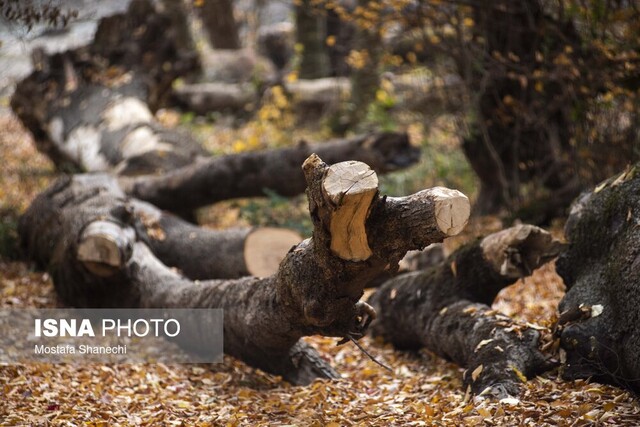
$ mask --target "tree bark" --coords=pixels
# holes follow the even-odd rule
[[[113,178],[102,174],[80,175],[60,179],[36,199],[21,219],[19,229],[22,242],[32,259],[47,267],[58,293],[65,304],[82,307],[165,307],[224,308],[225,352],[268,372],[278,374],[295,383],[305,384],[317,377],[336,377],[335,371],[310,348],[299,342],[300,337],[315,334],[340,337],[361,337],[374,313],[370,307],[359,300],[368,281],[384,270],[394,269],[407,250],[419,249],[460,231],[466,223],[469,213],[469,200],[459,191],[436,188],[400,198],[379,197],[375,173],[357,162],[329,167],[313,154],[304,162],[303,169],[308,185],[309,208],[314,225],[313,236],[290,250],[276,273],[267,278],[249,277],[233,280],[205,280],[193,282],[163,264],[146,243],[149,234],[145,219],[147,213],[138,202],[127,197]],[[370,254],[358,250],[345,253],[332,248],[335,239],[341,240],[341,247],[369,248]],[[332,223],[345,224],[345,216],[354,220],[337,235],[331,235]]]
[[[171,30],[174,34],[170,36],[176,40],[177,46],[184,51],[195,51],[195,42],[192,35],[191,30],[192,23],[184,0],[161,0],[160,4],[163,12],[169,16],[172,21]]]
[[[152,112],[161,105],[175,79],[195,70],[198,64],[195,52],[183,49],[176,40],[170,16],[156,11],[147,0],[134,0],[127,12],[102,19],[92,43],[88,46],[50,56],[42,55],[34,65],[35,71],[18,84],[11,101],[12,108],[33,135],[38,149],[48,155],[61,170],[78,169],[89,171],[102,171],[115,168],[122,173],[140,174],[172,169],[192,162],[195,156],[204,154],[204,150],[192,139],[177,132],[164,129],[155,121]]]
[[[424,347],[467,368],[464,375],[464,383],[473,393],[501,397],[518,394],[522,380],[521,375],[532,376],[550,367],[538,347],[539,333],[535,329],[517,322],[492,310],[489,306],[501,289],[530,274],[533,270],[556,256],[561,246],[547,232],[534,226],[521,225],[493,234],[465,246],[453,253],[443,262],[426,270],[404,274],[391,279],[381,286],[368,301],[378,313],[378,318],[372,323],[371,331],[402,349],[416,349]]]
[[[197,8],[212,47],[216,49],[240,49],[241,45],[236,21],[234,15],[232,0],[205,0],[202,6]]]
[[[260,90],[256,90],[255,85],[246,82],[234,83],[213,82],[215,83],[203,83],[187,84],[175,89],[172,95],[174,104],[186,110],[203,115],[216,111],[245,111],[252,105],[258,105],[261,99]],[[342,101],[352,90],[351,81],[346,77],[309,79],[301,79],[291,82],[283,82],[282,85],[291,99],[296,116],[309,116],[316,121],[318,114],[325,114],[339,109]],[[457,98],[461,96],[461,81],[455,76],[447,76],[442,87],[429,83],[424,80],[401,75],[391,77],[397,108],[420,112],[427,107],[431,109],[438,108],[451,112],[459,112],[461,107],[456,101],[448,98]]]
[[[168,266],[178,268],[183,275],[193,280],[208,279],[230,279],[248,276],[266,277],[276,272],[280,263],[290,249],[303,240],[299,234],[289,229],[268,227],[240,228],[221,230],[214,230],[196,226],[176,216],[161,210],[150,204],[132,199],[129,204],[136,213],[136,233],[139,239],[145,243],[158,259]]]
[[[419,157],[419,149],[410,145],[407,134],[389,133],[381,133],[316,144],[309,144],[303,141],[294,147],[210,158],[181,169],[154,177],[121,178],[121,182],[126,192],[135,197],[149,202],[163,209],[193,209],[224,200],[235,198],[264,196],[264,189],[270,189],[283,196],[291,196],[299,194],[304,191],[305,186],[302,173],[298,166],[314,151],[331,163],[352,159],[366,162],[376,171],[382,173],[406,167],[416,162]]]
[[[574,202],[564,231],[570,246],[560,256],[557,263],[558,274],[563,278],[568,291],[559,306],[560,313],[557,332],[561,339],[561,348],[567,353],[562,376],[568,379],[587,378],[622,386],[640,393],[640,329],[638,325],[638,309],[640,302],[640,163],[609,179],[591,191],[583,194]]]

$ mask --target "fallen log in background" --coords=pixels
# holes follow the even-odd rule
[[[49,56],[41,52],[36,52],[33,72],[18,84],[11,101],[12,108],[34,136],[37,148],[51,158],[58,168],[91,171],[110,170],[116,166],[129,173],[147,173],[175,168],[192,162],[195,156],[204,154],[204,150],[192,139],[173,131],[168,131],[157,124],[152,114],[163,102],[176,78],[195,70],[198,64],[196,52],[180,50],[170,16],[157,12],[147,0],[134,0],[124,14],[118,14],[101,20],[92,43],[84,47]]]
[[[145,202],[130,199],[128,205],[136,215],[135,227],[138,238],[146,244],[157,258],[167,266],[176,268],[187,277],[193,280],[202,279],[229,279],[250,276],[266,277],[276,272],[279,265],[291,247],[302,241],[302,237],[295,231],[283,228],[261,227],[214,230],[196,226]],[[113,178],[103,176],[105,182],[111,180],[110,185],[117,186]]]
[[[640,163],[600,184],[592,191],[584,193],[574,202],[564,231],[570,247],[559,256],[557,270],[568,289],[559,306],[558,333],[561,339],[561,347],[566,353],[566,361],[563,367],[563,376],[568,379],[589,378],[625,387],[640,393],[640,319],[639,315],[640,299]]]
[[[36,199],[21,219],[19,229],[22,242],[32,259],[47,267],[58,293],[65,304],[80,307],[207,307],[224,309],[225,352],[266,371],[281,375],[293,383],[305,384],[317,377],[336,377],[335,371],[311,348],[298,341],[302,336],[316,334],[340,337],[360,338],[374,313],[368,305],[359,301],[367,282],[384,270],[393,269],[408,250],[416,250],[460,232],[469,217],[469,201],[461,192],[442,188],[426,190],[407,197],[395,198],[378,196],[376,173],[360,162],[348,162],[329,167],[313,154],[304,164],[304,173],[307,181],[310,212],[314,225],[313,237],[302,242],[290,250],[276,273],[267,278],[249,277],[233,280],[203,280],[193,282],[165,265],[145,242],[164,232],[159,223],[149,228],[147,206],[129,198],[108,175],[79,175],[60,179]]]
[[[411,145],[407,134],[390,132],[365,135],[347,139],[314,144],[302,142],[293,147],[236,154],[209,158],[180,169],[157,176],[125,177],[121,179],[123,187],[128,194],[151,203],[163,209],[193,209],[224,200],[246,197],[257,197],[265,195],[264,189],[270,189],[283,196],[292,196],[302,193],[305,188],[304,177],[299,166],[307,156],[315,152],[330,163],[335,163],[350,159],[368,163],[376,172],[383,173],[407,167],[417,162],[419,158],[419,149]]]
[[[157,12],[146,0],[133,1],[125,16],[118,15],[101,20],[94,41],[89,46],[49,56],[41,54],[34,72],[18,84],[11,102],[12,108],[34,136],[37,147],[49,156],[60,169],[78,169],[89,172],[110,171],[122,176],[140,176],[122,183],[135,196],[180,213],[226,199],[266,195],[263,190],[270,189],[284,196],[294,196],[304,191],[305,185],[299,165],[314,151],[332,163],[348,160],[359,160],[367,163],[377,172],[382,173],[410,166],[419,160],[419,148],[411,146],[406,133],[377,133],[315,144],[300,143],[290,148],[210,158],[202,147],[188,134],[163,127],[156,120],[153,113],[175,79],[190,71],[195,64],[194,53],[179,50],[172,34],[171,18]],[[164,173],[158,178],[148,177]]]
[[[256,89],[255,85],[246,82],[228,83],[215,81],[187,84],[175,88],[172,94],[173,102],[182,109],[203,115],[217,111],[245,111],[258,105],[264,88]],[[462,84],[458,78],[451,76],[438,80],[426,76],[398,75],[388,73],[384,76],[390,80],[393,91],[390,95],[400,108],[422,111],[426,108],[433,109],[436,105],[442,110],[455,112],[462,108],[455,100],[460,98]],[[297,114],[315,117],[320,114],[337,110],[342,102],[349,97],[351,86],[349,79],[344,77],[329,77],[316,79],[302,79],[291,82],[274,82],[282,86],[291,99]]]
[[[401,349],[418,349],[423,347],[466,368],[464,382],[473,393],[502,397],[518,395],[522,375],[532,376],[550,367],[538,348],[539,332],[508,317],[491,310],[490,306],[500,290],[521,278],[530,275],[533,270],[556,256],[561,246],[547,232],[534,226],[522,225],[498,232],[458,249],[440,264],[423,271],[407,273],[388,280],[368,300],[379,316],[371,325],[371,333],[382,337]]]

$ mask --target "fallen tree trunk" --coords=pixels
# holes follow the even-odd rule
[[[368,301],[379,314],[371,328],[372,334],[381,336],[401,349],[416,349],[424,347],[467,368],[463,380],[472,392],[500,397],[518,394],[522,375],[532,376],[548,368],[548,363],[538,348],[539,332],[493,310],[489,307],[501,289],[530,274],[533,270],[556,256],[560,245],[544,230],[527,224],[495,233],[459,249],[438,265],[424,271],[408,273],[391,279],[381,286]]]
[[[211,82],[187,84],[175,89],[172,96],[175,104],[184,109],[203,115],[215,111],[244,111],[252,105],[257,105],[261,95],[252,84],[246,82],[234,83]],[[418,111],[436,108],[456,112],[461,106],[456,104],[455,99],[461,90],[461,81],[453,76],[446,76],[444,80],[439,80],[428,77],[417,77],[409,75],[400,75],[396,76],[389,74],[388,76],[393,85],[393,93],[396,104],[402,108]],[[306,115],[336,110],[351,91],[351,82],[346,77],[310,79],[302,79],[291,82],[280,82],[290,97],[297,114]]]
[[[102,19],[91,45],[49,56],[45,54],[35,55],[34,72],[18,84],[11,101],[12,108],[33,135],[38,149],[50,157],[58,168],[103,171],[117,167],[121,173],[146,173],[172,169],[192,162],[195,156],[204,154],[204,150],[193,140],[175,132],[164,129],[155,122],[152,112],[161,105],[175,79],[197,69],[198,64],[195,52],[181,50],[171,17],[159,12],[146,0],[136,0],[131,3],[127,12]]]
[[[64,303],[81,307],[207,307],[224,309],[225,352],[266,371],[278,374],[295,383],[307,383],[317,377],[335,377],[335,371],[310,348],[298,340],[305,335],[320,334],[329,336],[358,338],[363,334],[370,318],[376,315],[369,306],[359,301],[366,283],[384,270],[393,269],[408,250],[416,250],[459,232],[465,226],[469,213],[469,201],[461,192],[442,188],[426,190],[407,197],[395,198],[378,196],[376,173],[360,162],[348,162],[329,167],[313,154],[302,166],[308,185],[309,206],[314,225],[313,236],[290,250],[275,275],[265,278],[249,277],[233,280],[205,280],[193,282],[163,264],[145,242],[149,238],[147,212],[141,203],[127,197],[110,175],[77,175],[59,180],[36,199],[21,219],[19,229],[22,241],[32,259],[46,266]]]
[[[176,216],[160,210],[152,205],[133,199],[128,204],[136,215],[135,227],[138,238],[145,243],[157,258],[167,266],[179,269],[181,273],[192,280],[205,279],[230,279],[248,276],[266,277],[275,273],[280,263],[290,249],[301,241],[302,237],[294,231],[282,228],[263,227],[214,230],[196,226]]]
[[[566,360],[562,372],[566,379],[587,378],[622,386],[640,393],[640,332],[638,312],[640,305],[640,163],[597,186],[593,191],[584,193],[574,203],[564,231],[570,246],[560,256],[557,262],[557,270],[568,290],[559,307],[558,331],[561,347],[566,353]]]
[[[406,134],[388,132],[361,136],[343,140],[328,141],[324,143],[310,144],[303,141],[294,147],[237,154],[210,158],[172,172],[157,176],[123,177],[121,183],[126,192],[134,197],[147,201],[163,209],[193,209],[224,200],[236,198],[265,196],[264,189],[270,189],[283,196],[292,196],[302,193],[305,187],[303,174],[299,167],[306,157],[315,152],[330,163],[335,163],[350,159],[367,163],[377,172],[383,173],[400,169],[414,164],[419,158],[419,149],[411,145]]]

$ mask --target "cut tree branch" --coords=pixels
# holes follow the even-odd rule
[[[419,160],[419,149],[410,144],[407,134],[390,132],[359,136],[345,140],[338,140],[321,143],[309,144],[303,141],[294,147],[237,154],[210,158],[186,167],[154,177],[122,177],[121,184],[126,192],[134,197],[147,201],[163,209],[193,209],[224,200],[247,197],[259,197],[265,195],[265,188],[284,196],[293,196],[301,193],[305,190],[304,177],[299,166],[311,153],[317,153],[331,164],[351,159],[366,163],[379,174],[407,167]]]
[[[361,337],[373,313],[369,306],[359,300],[368,281],[386,270],[393,270],[406,251],[419,249],[458,232],[466,223],[469,213],[469,200],[458,191],[440,188],[425,190],[408,197],[396,198],[379,197],[377,191],[353,214],[354,230],[364,231],[371,253],[366,262],[344,259],[332,250],[332,240],[345,237],[331,234],[331,222],[349,212],[343,205],[359,195],[351,168],[358,170],[367,193],[373,192],[374,173],[361,164],[328,166],[313,154],[304,162],[303,171],[307,181],[310,212],[314,226],[313,237],[302,242],[290,250],[274,275],[265,278],[249,277],[232,280],[208,280],[192,281],[165,265],[153,251],[154,242],[146,243],[161,233],[149,224],[148,205],[126,196],[115,179],[106,175],[78,175],[59,180],[37,198],[21,219],[19,229],[22,241],[32,258],[48,268],[58,293],[66,304],[81,307],[180,307],[224,309],[225,352],[272,373],[278,374],[295,383],[307,383],[317,377],[336,377],[335,371],[310,348],[299,341],[301,337],[314,334],[339,337]],[[109,248],[105,255],[91,255],[91,249],[101,245]],[[334,194],[344,194],[341,198],[327,197],[327,187]],[[354,237],[361,246],[362,236],[355,233]],[[202,230],[194,228],[192,232],[200,234]]]
[[[414,349],[425,347],[437,354],[468,368],[463,381],[473,392],[502,397],[518,394],[522,375],[531,376],[549,367],[538,347],[539,332],[496,312],[489,307],[501,289],[528,275],[536,268],[558,255],[561,245],[543,230],[531,225],[521,225],[493,234],[459,249],[438,265],[423,271],[407,273],[391,279],[381,286],[368,302],[377,310],[378,316],[371,328],[373,334],[381,336],[399,348]]]

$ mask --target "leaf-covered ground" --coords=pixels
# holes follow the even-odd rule
[[[551,372],[527,382],[519,399],[501,403],[468,398],[461,385],[462,369],[424,351],[414,355],[395,351],[390,346],[364,338],[362,343],[370,352],[393,367],[393,373],[383,370],[350,344],[336,348],[334,339],[308,338],[334,365],[343,376],[338,382],[318,381],[307,387],[294,387],[278,378],[252,369],[228,356],[222,365],[67,365],[33,364],[0,366],[0,425],[62,425],[66,426],[155,425],[303,425],[332,426],[355,425],[493,425],[498,426],[533,425],[640,425],[640,404],[631,394],[616,388],[586,381],[566,382],[558,379],[558,372]],[[9,113],[0,111],[0,206],[1,236],[8,249],[12,247],[17,215],[54,176],[50,163],[34,150],[30,137]],[[503,291],[494,308],[536,324],[548,325],[555,315],[555,308],[563,291],[561,282],[550,264],[525,281]],[[0,307],[56,307],[58,303],[48,274],[31,270],[26,263],[10,260],[15,254],[4,252],[0,262]],[[495,228],[495,223],[484,221],[469,229],[471,233]]]

